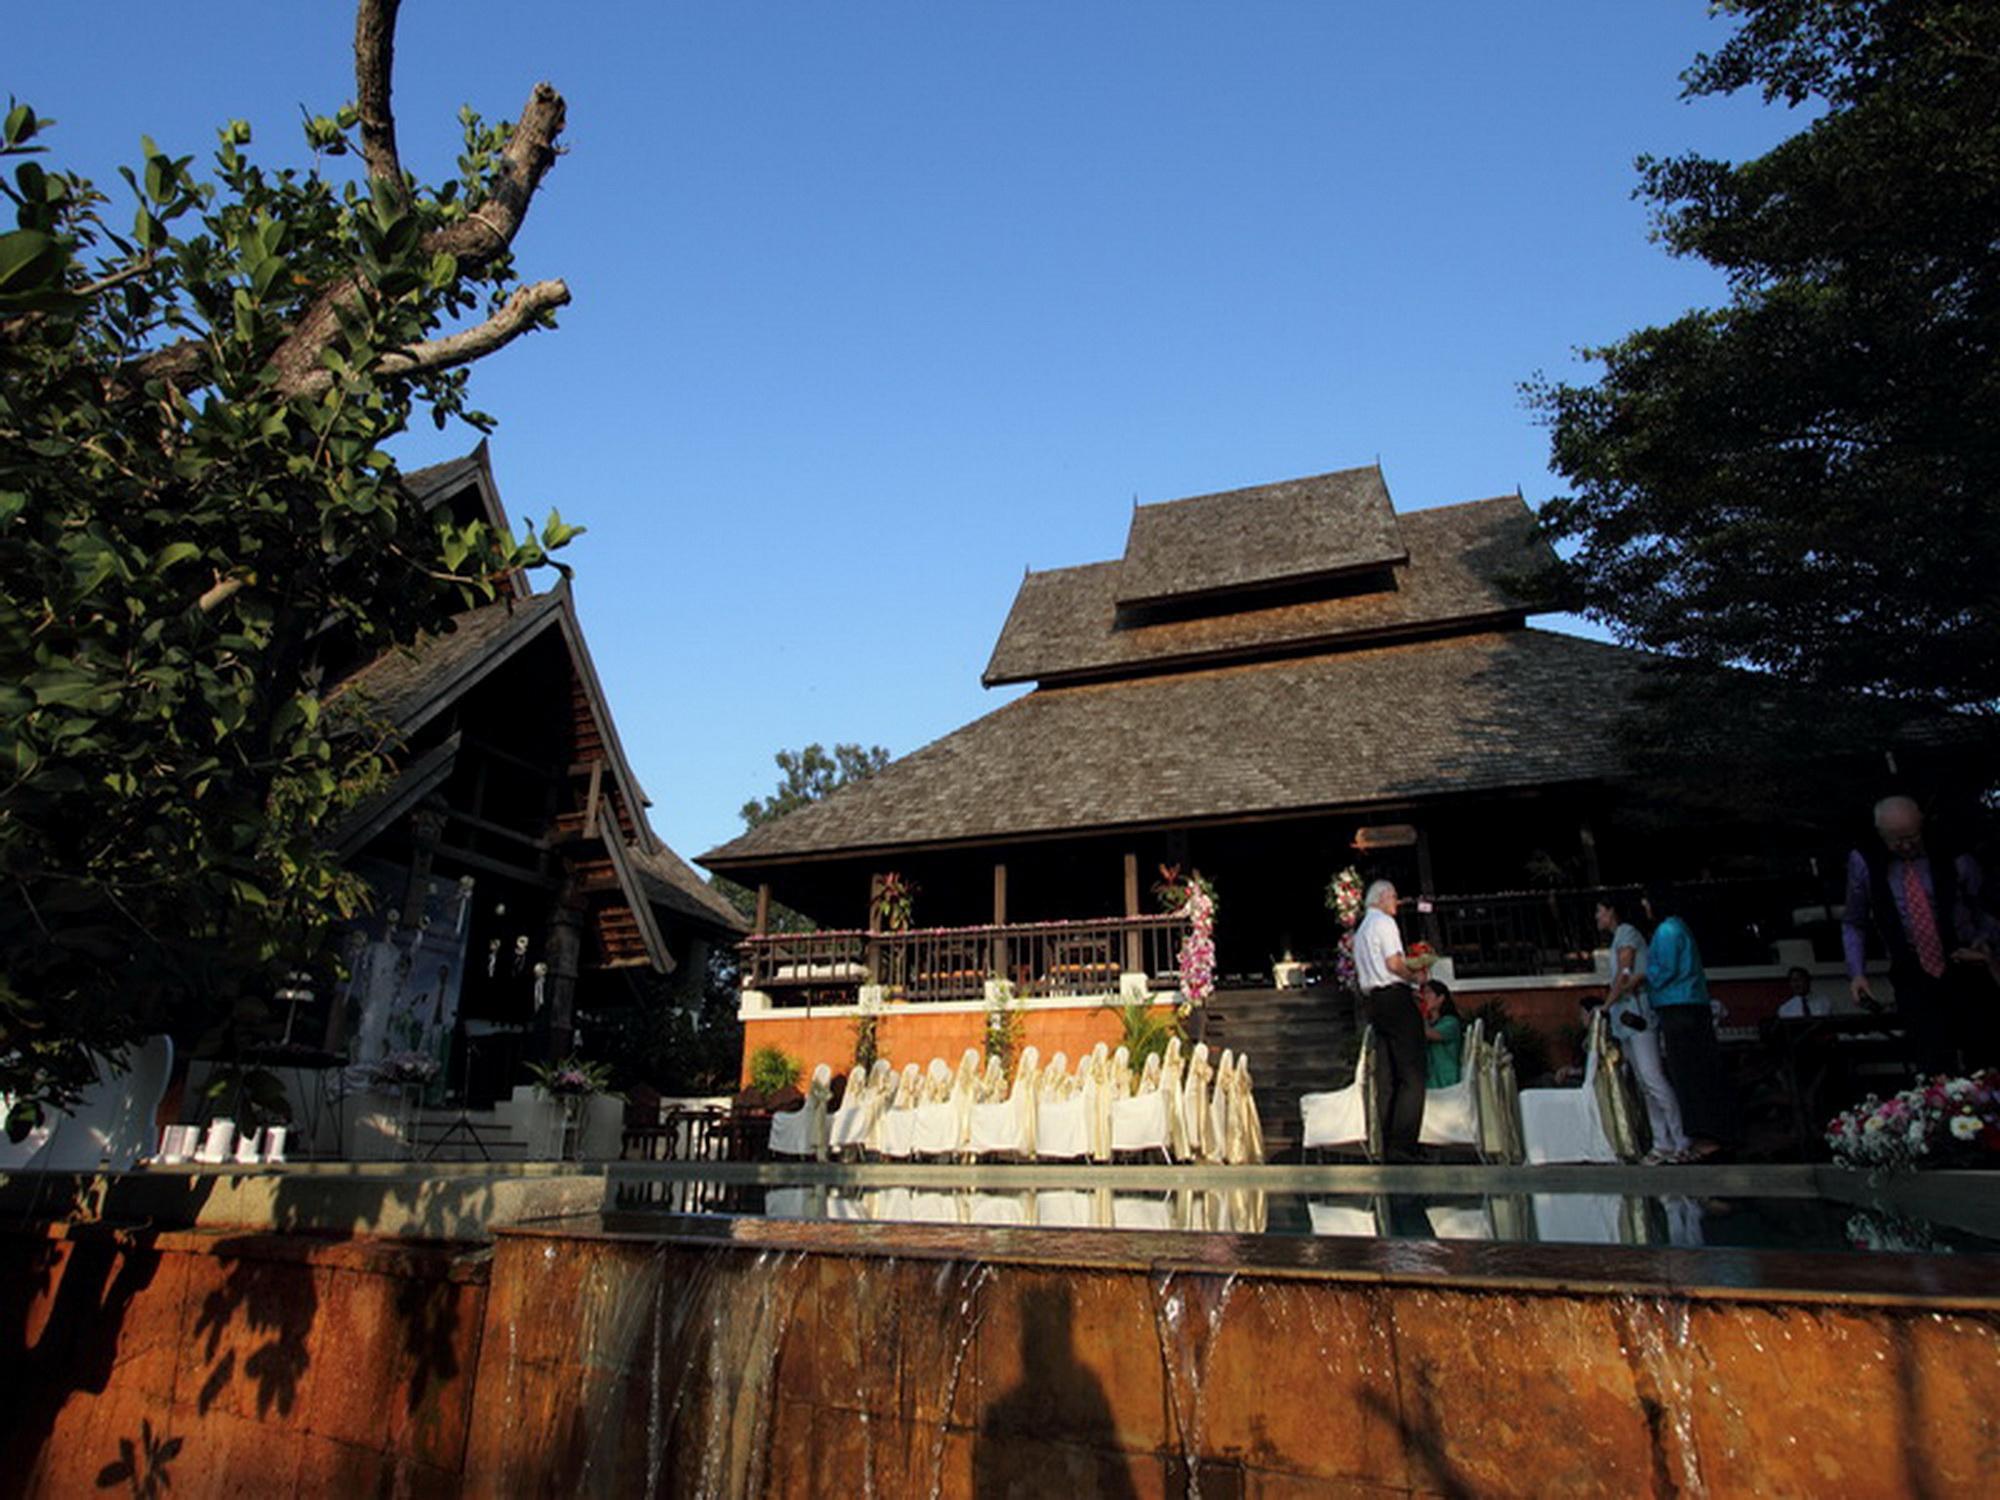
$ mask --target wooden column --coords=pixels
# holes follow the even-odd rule
[[[759,936],[765,935],[768,931],[771,897],[771,888],[768,882],[761,883],[757,889],[753,933]]]
[[[1430,900],[1437,896],[1428,833],[1424,825],[1417,824],[1415,850],[1417,862],[1420,897]],[[1423,939],[1434,951],[1442,952],[1441,924],[1435,909],[1422,915]]]
[[[544,941],[543,960],[547,965],[544,986],[544,1013],[548,1043],[547,1061],[556,1062],[570,1055],[573,1045],[576,988],[579,979],[583,912],[583,899],[572,878],[566,879],[554,905]]]
[[[1123,857],[1124,911],[1128,919],[1140,916],[1138,855],[1129,850]],[[1125,972],[1138,972],[1142,966],[1140,935],[1136,930],[1125,933],[1122,966]]]
[[[1579,823],[1579,836],[1585,881],[1592,888],[1599,888],[1603,884],[1595,834],[1590,821],[1586,818]]]
[[[1004,927],[1007,921],[1007,866],[1002,862],[996,862],[993,867],[992,924],[995,928]],[[997,932],[991,940],[988,964],[990,977],[1003,981],[1010,978],[1006,936]]]
[[[870,875],[865,927],[870,936],[864,947],[864,967],[867,982],[871,984],[881,983],[880,970],[881,947],[873,935],[879,931],[877,905],[882,886],[882,877],[880,873]]]

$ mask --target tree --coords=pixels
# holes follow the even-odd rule
[[[831,756],[817,741],[799,751],[781,750],[773,758],[784,776],[771,796],[746,802],[740,811],[747,830],[823,799],[846,784],[866,779],[887,765],[891,755],[880,745],[865,749],[854,743],[835,744]]]
[[[519,284],[510,245],[556,152],[566,107],[552,87],[537,85],[515,121],[490,124],[464,109],[462,176],[435,189],[418,185],[400,164],[390,98],[396,0],[360,0],[355,34],[356,102],[305,125],[311,166],[271,170],[252,160],[246,122],[222,126],[211,178],[147,140],[141,165],[124,171],[132,227],[113,228],[111,199],[83,178],[39,163],[50,121],[17,102],[0,132],[17,227],[0,236],[0,929],[0,1089],[19,1100],[8,1128],[25,1130],[44,1101],[66,1102],[93,1073],[91,1056],[162,1025],[183,1031],[257,1003],[287,970],[314,962],[330,924],[356,911],[365,890],[325,849],[322,831],[387,776],[394,743],[363,719],[320,711],[330,672],[436,629],[573,534],[553,512],[538,539],[434,522],[406,494],[385,448],[417,409],[491,426],[466,404],[468,366],[533,328],[569,299],[561,281]]]
[[[784,775],[771,796],[747,801],[739,811],[747,831],[821,800],[847,784],[867,779],[890,763],[890,751],[879,745],[863,749],[858,743],[836,743],[831,754],[817,741],[798,751],[780,750],[773,759]],[[715,889],[735,906],[746,919],[755,920],[756,894],[739,883],[717,875],[711,880]],[[790,908],[774,903],[766,919],[771,931],[809,931],[814,924]]]
[[[1543,534],[1570,552],[1556,580],[1576,606],[1632,643],[1693,663],[1762,668],[1856,711],[1839,726],[1808,714],[1809,734],[1882,735],[1881,707],[1893,722],[1944,709],[1987,715],[2000,703],[2000,611],[1992,608],[1992,579],[2000,573],[2000,322],[2000,9],[1979,0],[1729,0],[1739,30],[1683,76],[1689,97],[1759,88],[1767,102],[1818,108],[1817,118],[1768,153],[1747,162],[1641,158],[1641,195],[1655,206],[1657,232],[1671,253],[1707,260],[1729,276],[1730,300],[1586,353],[1604,366],[1594,384],[1530,383],[1528,397],[1552,429],[1553,465],[1574,488],[1541,510]]]

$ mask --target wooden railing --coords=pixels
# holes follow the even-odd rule
[[[889,998],[917,1003],[983,1000],[988,979],[1011,981],[1017,998],[1116,995],[1122,973],[1144,973],[1152,990],[1172,990],[1178,982],[1179,954],[1189,927],[1184,917],[1162,915],[1058,922],[874,932],[847,930],[750,936],[740,946],[742,987],[767,992],[778,1005],[853,1003],[862,985],[881,985]]]

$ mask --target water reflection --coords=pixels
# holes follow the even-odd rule
[[[1296,1194],[1252,1188],[1184,1188],[1147,1191],[1068,1187],[995,1191],[932,1185],[841,1186],[826,1184],[775,1186],[676,1178],[626,1181],[618,1187],[617,1206],[670,1213],[1017,1228],[1113,1229],[1140,1232],[1206,1232],[1408,1240],[1935,1253],[2000,1250],[1994,1242],[1892,1213],[1810,1198],[1712,1198],[1567,1192],[1488,1194]]]

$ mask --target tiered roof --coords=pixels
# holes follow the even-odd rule
[[[1068,833],[1370,808],[1442,795],[1594,779],[1617,771],[1614,720],[1638,662],[1632,652],[1526,626],[1535,603],[1516,584],[1552,558],[1519,494],[1397,515],[1376,466],[1136,508],[1122,558],[1026,576],[983,676],[987,685],[1035,681],[1036,690],[818,803],[762,825],[702,857],[711,868],[741,873],[776,863]]]

